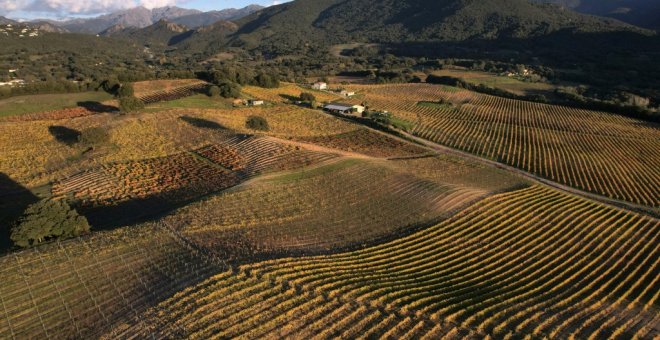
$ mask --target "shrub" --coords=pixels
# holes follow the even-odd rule
[[[134,88],[132,84],[129,83],[121,85],[117,92],[117,97],[121,98],[134,97]]]
[[[311,93],[303,92],[302,94],[301,92],[300,99],[301,101],[308,102],[312,103],[312,102],[316,101],[316,97],[312,94]]]
[[[106,143],[110,140],[110,136],[105,128],[98,127],[94,127],[92,128],[88,128],[83,130],[78,138],[79,142],[85,145],[92,146],[102,145]]]
[[[258,116],[250,116],[249,118],[248,116],[246,123],[246,127],[253,130],[265,131],[269,131],[269,126],[267,121],[265,118]]]
[[[139,99],[135,97],[123,97],[119,99],[119,106],[121,111],[123,112],[127,112],[138,111],[144,108],[145,106],[143,102]]]
[[[75,237],[90,231],[90,227],[86,218],[80,215],[65,202],[61,200],[52,200],[42,200],[30,206],[12,229],[11,234],[11,239],[16,246],[24,248],[31,247],[51,240]]]
[[[221,91],[219,87],[214,85],[215,86],[210,86],[208,90],[207,95],[211,97],[218,97],[221,95]]]
[[[264,73],[260,73],[255,79],[257,85],[261,87],[268,88],[276,88],[280,86],[279,81],[277,77],[275,76]]]
[[[235,83],[228,82],[224,82],[226,83],[222,83],[219,87],[221,97],[228,98],[239,98],[241,95],[241,89],[239,85]]]

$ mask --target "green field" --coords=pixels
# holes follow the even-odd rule
[[[50,111],[78,107],[80,102],[101,102],[111,100],[112,96],[104,92],[82,92],[84,93],[32,95],[15,97],[0,100],[0,117],[17,115],[30,113]]]
[[[486,72],[474,71],[454,70],[448,69],[434,72],[433,74],[439,76],[447,76],[461,79],[467,82],[477,85],[481,84],[490,87],[502,89],[518,95],[526,95],[541,92],[551,93],[556,87],[555,85],[542,82],[530,82],[522,81],[514,77],[501,76],[496,74]]]

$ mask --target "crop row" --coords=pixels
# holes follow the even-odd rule
[[[172,225],[178,226],[185,236],[209,249],[224,249],[233,254],[271,254],[324,251],[372,242],[377,239],[390,236],[410,227],[425,225],[486,195],[487,191],[426,180],[376,164],[361,162],[344,161],[330,164],[323,167],[267,179],[253,185],[230,191],[184,208],[168,218]]]
[[[632,213],[607,207],[545,188],[534,186],[513,192],[492,196],[433,227],[382,245],[342,254],[302,258],[286,258],[242,266],[237,275],[225,274],[188,289],[159,305],[159,331],[168,334],[174,327],[185,329],[184,335],[196,338],[214,335],[226,337],[297,336],[327,338],[358,333],[382,336],[421,338],[432,331],[464,336],[579,338],[613,338],[653,337],[660,286],[658,267],[660,260],[660,221]]]
[[[178,87],[172,89],[159,91],[141,95],[138,96],[139,99],[146,104],[151,104],[164,101],[168,101],[175,100],[191,96],[204,90],[208,85],[208,84],[202,82]]]
[[[159,229],[116,232],[54,244],[0,258],[3,284],[0,288],[0,338],[7,339],[38,338],[89,338],[107,332],[114,337],[120,337],[122,330],[114,325],[141,321],[137,317],[155,301],[159,301],[193,282],[197,282],[221,269],[194,256],[171,237]]]
[[[413,134],[432,141],[511,165],[552,180],[583,190],[617,199],[654,207],[660,206],[660,174],[657,170],[660,166],[660,130],[655,126],[617,115],[550,105],[540,104],[472,93],[465,91],[448,91],[444,87],[425,85],[399,85],[374,88],[365,95],[373,107],[389,110],[417,124]],[[416,102],[424,100],[431,101],[444,99],[445,104],[435,107],[419,106]]]

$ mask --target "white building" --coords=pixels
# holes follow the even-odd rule
[[[248,100],[248,105],[251,106],[262,106],[266,103],[262,100]]]
[[[356,114],[361,114],[365,111],[365,107],[360,105],[347,104],[339,103],[331,103],[324,106],[324,110],[326,111],[348,115],[358,113]]]
[[[355,96],[356,93],[351,91],[343,90],[339,93],[343,96],[346,97],[350,97]]]
[[[327,90],[328,88],[328,84],[324,82],[317,82],[312,85],[312,88],[316,90]]]

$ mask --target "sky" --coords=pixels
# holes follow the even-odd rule
[[[193,8],[205,11],[229,8],[240,8],[252,4],[268,6],[280,3],[280,0],[0,0],[0,16],[16,19],[34,19],[38,18],[59,19],[78,17],[87,17],[96,16],[123,9],[139,6],[150,8],[169,6],[177,6],[185,8]]]

